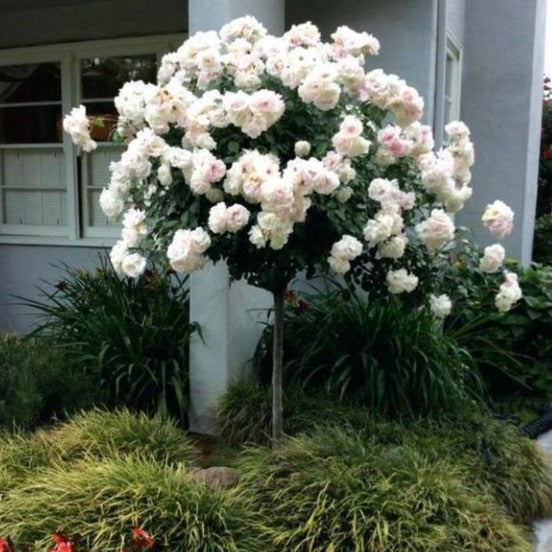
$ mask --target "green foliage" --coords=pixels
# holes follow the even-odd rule
[[[197,451],[182,431],[169,419],[156,415],[150,418],[143,414],[134,414],[125,409],[115,412],[96,410],[79,414],[66,423],[30,434],[18,433],[0,433],[0,495],[43,468],[66,464],[74,464],[86,458],[108,458],[116,454],[143,455],[161,462],[190,465],[197,459]]]
[[[58,427],[50,432],[50,436],[59,448],[63,458],[74,461],[85,456],[107,457],[116,452],[123,454],[143,454],[157,460],[172,463],[189,463],[195,460],[197,453],[194,447],[172,420],[158,414],[150,418],[143,413],[134,414],[125,409],[114,412],[96,410],[73,417],[69,422]]]
[[[25,300],[25,304],[36,309],[44,315],[45,320],[34,332],[39,335],[53,336],[63,344],[67,352],[75,361],[87,366],[96,376],[99,383],[106,391],[109,405],[120,404],[150,412],[169,413],[184,420],[188,407],[188,348],[190,335],[199,330],[197,325],[189,322],[188,293],[187,282],[170,275],[149,271],[137,280],[120,278],[106,261],[102,259],[100,268],[94,273],[65,267],[65,273],[53,292],[43,291],[43,300]]]
[[[526,525],[534,519],[552,515],[550,466],[532,441],[518,436],[512,426],[476,413],[459,412],[446,418],[401,422],[378,419],[357,405],[338,405],[327,394],[308,395],[290,390],[285,394],[289,433],[305,432],[284,442],[276,452],[263,447],[247,447],[234,463],[240,474],[239,487],[221,492],[194,481],[191,470],[198,455],[179,427],[159,416],[150,419],[124,411],[117,413],[95,411],[78,416],[74,421],[30,435],[0,434],[0,534],[39,552],[50,550],[49,535],[54,531],[82,535],[85,546],[108,552],[121,552],[131,528],[137,524],[153,535],[162,548],[174,552],[307,552],[349,550],[363,552],[465,552],[530,552],[532,544]],[[232,419],[236,428],[246,423],[263,439],[263,412],[270,412],[269,392],[249,384],[232,391],[236,409],[240,400],[244,415]],[[233,431],[229,408],[225,431]]]
[[[450,409],[463,401],[477,396],[480,391],[479,377],[468,353],[442,332],[439,323],[431,313],[424,309],[409,309],[396,299],[371,299],[360,292],[336,285],[304,297],[309,308],[301,309],[288,308],[285,317],[284,355],[287,380],[305,388],[323,388],[335,396],[357,398],[373,410],[392,416],[412,415]],[[269,365],[272,329],[269,325],[261,341],[258,356],[267,373]]]
[[[536,262],[546,264],[552,264],[552,215],[548,214],[538,217],[535,221],[535,226],[533,242],[533,261]]]
[[[459,263],[452,266],[445,280],[456,307],[454,316],[446,321],[445,333],[467,349],[480,367],[486,383],[493,395],[511,392],[535,393],[544,397],[552,396],[552,346],[550,339],[552,328],[552,267],[534,264],[530,267],[523,267],[512,261],[507,262],[507,268],[517,273],[524,297],[507,313],[503,314],[494,311],[494,295],[498,287],[498,281],[502,278],[500,274],[484,274],[473,269],[473,264]]]
[[[286,432],[290,435],[317,433],[320,423],[350,429],[374,446],[392,449],[406,445],[424,455],[428,462],[449,462],[462,471],[464,480],[476,492],[491,496],[518,523],[528,523],[532,520],[552,516],[552,469],[550,463],[532,440],[519,437],[516,426],[483,414],[478,408],[463,409],[443,417],[398,422],[375,417],[364,407],[349,403],[337,405],[328,395],[306,395],[296,390],[289,390],[284,396],[284,409],[286,413]],[[270,391],[259,385],[246,383],[233,386],[221,400],[218,413],[219,424],[226,439],[236,445],[247,443],[267,444],[270,420],[268,415],[270,404]]]
[[[543,103],[540,150],[539,176],[538,181],[537,209],[536,214],[538,218],[544,215],[550,215],[552,211],[552,113],[552,99],[549,92]]]
[[[255,506],[267,517],[263,532],[276,550],[320,552],[330,550],[372,551],[457,552],[467,550],[496,552],[531,551],[532,545],[524,530],[513,523],[491,497],[474,491],[465,479],[466,473],[459,464],[452,463],[446,458],[431,460],[425,452],[407,443],[387,446],[370,437],[365,438],[350,430],[328,426],[320,428],[311,435],[290,438],[276,454],[262,448],[249,449],[241,460],[242,478],[240,482],[244,494],[254,492]]]
[[[35,338],[25,339],[12,335],[0,335],[0,426],[8,427],[31,428],[41,423],[48,422],[54,417],[63,418],[66,413],[90,406],[101,398],[90,375],[76,362],[69,358],[60,347],[49,339]]]
[[[250,529],[252,515],[246,499],[213,490],[192,480],[184,467],[170,465],[142,456],[114,456],[100,460],[89,458],[77,465],[59,466],[43,471],[12,490],[4,497],[0,511],[0,534],[9,534],[16,544],[30,543],[36,552],[49,550],[49,534],[56,528],[67,534],[80,534],[87,545],[104,552],[119,552],[126,544],[123,539],[134,525],[139,525],[149,532],[163,548],[175,552],[256,552],[263,549],[263,542]]]

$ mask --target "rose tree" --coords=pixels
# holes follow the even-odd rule
[[[139,277],[151,257],[163,258],[177,272],[188,273],[202,268],[207,261],[226,260],[231,276],[271,291],[274,299],[273,436],[276,443],[283,435],[281,389],[284,292],[297,271],[331,270],[345,275],[361,256],[385,272],[385,287],[390,294],[409,293],[420,284],[412,260],[419,252],[430,259],[445,255],[456,230],[450,214],[459,210],[472,193],[469,183],[473,154],[468,128],[460,121],[447,125],[448,145],[435,153],[431,128],[420,123],[424,103],[418,92],[396,76],[377,69],[365,70],[368,56],[377,55],[380,45],[375,37],[339,26],[328,43],[322,42],[318,29],[310,23],[295,25],[281,37],[269,36],[261,23],[249,16],[234,20],[217,32],[200,32],[189,38],[177,51],[163,56],[156,83],[127,82],[114,101],[119,114],[116,138],[128,144],[119,161],[111,164],[111,181],[99,199],[106,216],[122,220],[122,239],[114,246],[110,256],[115,269],[130,277]],[[65,118],[64,126],[81,148],[90,152],[95,146],[88,133],[89,121],[82,107]],[[510,233],[513,215],[506,205],[496,201],[487,211],[483,222],[500,238]],[[438,316],[446,315],[452,306],[447,296],[431,294],[425,301]],[[482,261],[483,269],[499,270],[503,259],[496,247]],[[501,290],[499,309],[512,304],[520,293]],[[518,285],[509,274],[503,286],[509,289]]]

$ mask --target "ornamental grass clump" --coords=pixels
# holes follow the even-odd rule
[[[176,467],[147,457],[114,455],[104,459],[89,458],[79,464],[59,466],[41,472],[9,492],[2,500],[0,511],[0,535],[9,535],[17,546],[27,545],[38,552],[49,550],[51,532],[57,531],[70,535],[80,535],[83,548],[107,552],[119,552],[130,544],[125,537],[134,526],[139,525],[154,536],[161,549],[173,552],[257,552],[265,549],[263,542],[251,528],[255,516],[246,499],[214,490],[194,481],[183,466]]]
[[[308,435],[287,439],[277,454],[263,448],[249,449],[241,460],[241,487],[244,494],[253,493],[256,507],[266,516],[261,532],[275,550],[320,552],[330,550],[346,550],[362,552],[403,552],[407,550],[414,552],[462,552],[466,550],[497,552],[528,552],[532,550],[532,543],[525,528],[514,524],[492,497],[474,491],[465,479],[466,474],[462,467],[443,458],[431,461],[423,452],[407,444],[387,447],[372,439],[365,439],[347,429],[326,426]]]
[[[147,455],[154,459],[171,463],[193,464],[197,458],[197,451],[182,429],[178,427],[174,421],[158,414],[150,417],[143,413],[133,413],[125,408],[114,412],[95,410],[74,416],[70,421],[56,428],[49,433],[51,439],[59,448],[64,459],[74,461],[86,456],[93,456],[99,458],[112,456],[114,453]]]
[[[311,23],[295,25],[280,37],[270,36],[262,24],[249,15],[229,22],[218,31],[199,32],[187,39],[179,49],[162,57],[157,83],[127,82],[114,100],[119,116],[115,138],[128,144],[119,161],[111,164],[111,180],[99,199],[106,216],[122,220],[122,236],[111,251],[112,264],[122,274],[134,279],[143,274],[150,259],[169,264],[175,271],[186,274],[204,267],[207,261],[226,261],[231,276],[270,291],[274,301],[272,432],[275,443],[282,439],[282,357],[284,293],[291,279],[302,269],[309,275],[320,269],[347,275],[360,262],[380,276],[373,283],[390,294],[407,294],[420,290],[419,307],[426,306],[441,318],[451,310],[450,300],[440,291],[440,280],[424,266],[447,257],[455,231],[451,215],[460,209],[473,192],[469,186],[474,155],[468,127],[457,120],[446,126],[446,145],[435,153],[431,128],[421,123],[424,102],[417,91],[400,78],[375,67],[371,57],[379,53],[379,41],[372,35],[341,26],[332,34],[329,43],[322,42],[319,30]],[[487,208],[481,221],[493,234],[503,239],[512,229],[513,212],[498,200]],[[64,127],[85,152],[96,147],[89,134],[90,122],[82,105],[65,118]],[[507,273],[497,297],[497,308],[505,311],[520,298],[521,291],[514,276]]]
[[[0,434],[0,498],[6,492],[45,469],[57,466],[76,464],[88,458],[108,459],[115,455],[124,454],[147,457],[160,462],[190,466],[194,465],[198,459],[198,452],[186,435],[172,420],[158,415],[149,417],[142,413],[136,414],[124,409],[116,412],[96,410],[76,415],[68,422],[32,433],[11,433],[5,432]]]

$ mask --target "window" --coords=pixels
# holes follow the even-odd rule
[[[105,218],[99,206],[98,199],[102,189],[109,182],[109,163],[118,159],[123,150],[122,146],[108,142],[109,133],[117,120],[113,99],[124,82],[131,80],[155,81],[158,61],[163,53],[177,47],[184,38],[176,36],[139,38],[0,51],[0,242],[105,245],[118,235],[118,229]],[[100,116],[106,123],[92,128],[92,136],[98,143],[97,150],[77,157],[77,150],[62,129],[63,116],[73,107],[82,103],[90,116]]]
[[[460,119],[460,103],[461,81],[461,50],[451,38],[447,37],[446,65],[445,72],[444,124]]]

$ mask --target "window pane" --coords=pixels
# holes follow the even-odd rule
[[[6,107],[0,108],[0,143],[8,144],[19,143],[53,143],[62,141],[62,110],[61,105],[48,105],[44,106]]]
[[[22,103],[44,101],[61,101],[61,76],[59,63],[41,63],[39,64],[13,65],[11,66],[0,66],[0,103]]]
[[[82,98],[88,99],[93,98],[111,98],[115,96],[124,83],[130,80],[142,80],[146,82],[154,82],[156,77],[157,63],[156,54],[137,56],[99,57],[81,60]]]
[[[12,149],[0,151],[0,203],[2,207],[0,220],[2,224],[19,225],[65,226],[67,222],[67,200],[65,184],[64,157],[62,150],[43,149],[33,148],[31,149]]]
[[[115,146],[108,146],[104,145],[89,153],[84,160],[83,169],[85,178],[84,180],[86,187],[85,191],[87,208],[86,211],[86,225],[89,227],[103,227],[116,226],[107,219],[100,208],[99,197],[103,187],[107,187],[110,179],[109,165],[113,161],[119,160],[125,147]]]

